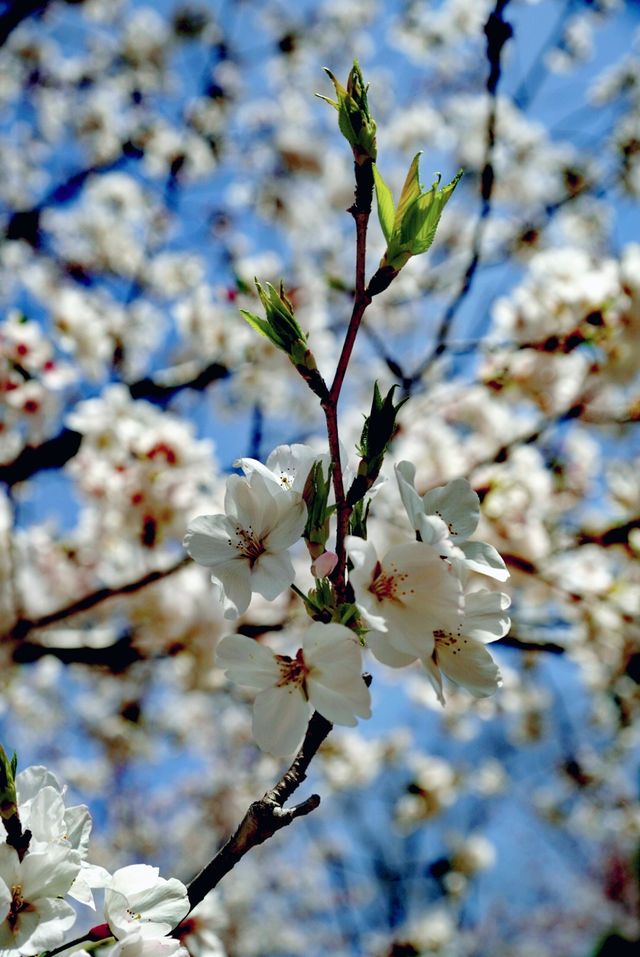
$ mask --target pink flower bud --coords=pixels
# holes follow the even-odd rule
[[[323,578],[329,576],[334,569],[339,558],[335,552],[326,551],[318,557],[312,565],[311,568],[312,574],[317,578]]]

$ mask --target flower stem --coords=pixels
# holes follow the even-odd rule
[[[326,421],[329,449],[333,466],[333,482],[336,501],[337,528],[335,549],[338,560],[332,578],[339,604],[346,600],[346,562],[345,541],[351,509],[346,501],[340,451],[337,407],[344,380],[363,315],[373,298],[366,287],[366,236],[371,207],[373,184],[371,163],[359,165],[355,163],[356,183],[356,201],[350,210],[356,223],[356,260],[354,304],[335,374],[328,396],[322,403]]]

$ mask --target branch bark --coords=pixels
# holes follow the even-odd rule
[[[274,787],[265,793],[262,798],[251,804],[236,831],[215,856],[188,885],[189,898],[192,910],[252,848],[262,844],[277,832],[290,824],[296,819],[312,812],[320,803],[320,795],[313,794],[301,803],[290,808],[283,806],[305,780],[308,766],[332,728],[332,724],[315,711],[310,720],[303,744],[291,765]],[[174,932],[174,936],[180,936],[180,926]]]

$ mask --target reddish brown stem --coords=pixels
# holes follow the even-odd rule
[[[326,420],[329,447],[333,468],[333,482],[336,501],[336,553],[338,560],[332,577],[338,603],[344,602],[346,597],[346,559],[345,542],[351,509],[346,500],[340,454],[337,409],[342,387],[363,315],[372,298],[365,285],[366,255],[366,235],[370,212],[359,210],[356,205],[351,211],[356,222],[356,277],[354,306],[332,384],[327,398],[322,404]]]

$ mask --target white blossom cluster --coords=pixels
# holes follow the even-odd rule
[[[349,580],[362,641],[380,662],[395,669],[420,661],[425,667],[439,699],[444,705],[443,674],[481,698],[493,693],[500,684],[500,672],[484,645],[505,636],[510,626],[508,595],[475,586],[474,573],[505,582],[509,574],[496,549],[488,543],[469,540],[479,520],[479,498],[465,479],[457,479],[420,497],[414,486],[415,468],[407,461],[395,467],[400,496],[417,540],[392,547],[380,559],[372,542],[353,535],[346,540],[350,564]],[[245,474],[227,479],[224,513],[200,516],[190,523],[184,544],[194,561],[209,567],[227,618],[235,618],[247,611],[254,592],[272,601],[294,584],[295,572],[289,551],[304,534],[308,515],[302,492],[317,453],[305,445],[276,447],[264,465],[250,458],[238,461]],[[278,655],[245,635],[230,635],[218,645],[217,660],[232,680],[256,689],[253,729],[258,746],[274,754],[291,754],[301,742],[312,708],[334,723],[354,726],[358,717],[370,717],[369,691],[362,677],[362,650],[356,634],[335,617],[310,624],[294,657]],[[329,577],[337,557],[326,551],[312,565],[316,580]]]
[[[88,808],[84,805],[66,806],[65,791],[53,773],[44,767],[34,765],[16,775],[17,810],[23,835],[28,841],[15,841],[5,826],[0,826],[0,950],[5,957],[27,957],[60,947],[76,919],[76,912],[68,899],[81,903],[95,912],[94,890],[103,892],[103,921],[97,920],[84,939],[88,941],[103,941],[109,946],[102,952],[111,957],[187,957],[187,951],[178,939],[166,936],[189,914],[190,906],[186,885],[174,878],[166,879],[159,876],[158,868],[143,864],[127,865],[110,874],[106,869],[87,861],[92,823]],[[89,951],[76,948],[68,952],[84,957]]]

